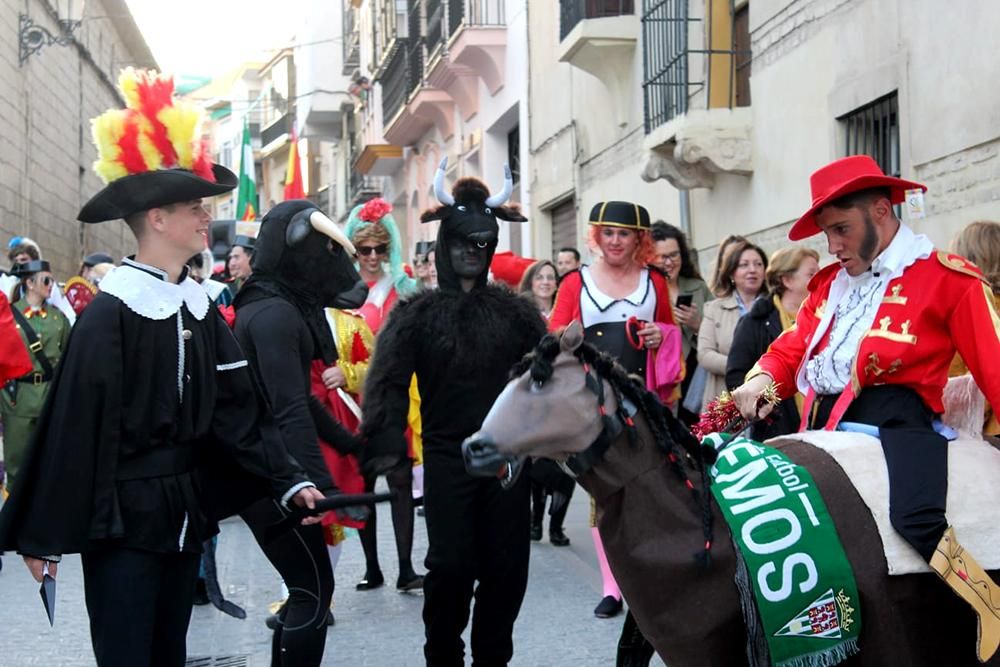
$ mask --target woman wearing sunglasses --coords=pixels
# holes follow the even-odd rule
[[[356,248],[359,274],[368,283],[369,291],[367,301],[359,310],[372,332],[376,335],[397,300],[415,294],[419,289],[418,281],[406,274],[402,259],[402,243],[396,223],[391,215],[392,207],[385,199],[377,198],[352,209],[345,231]],[[411,420],[411,459],[406,459],[385,475],[389,488],[396,493],[390,504],[399,564],[396,586],[399,591],[410,591],[422,588],[424,578],[414,570],[412,563],[412,548],[414,528],[414,466],[422,464],[418,422]],[[371,590],[384,585],[384,577],[379,564],[376,536],[376,511],[374,507],[360,535],[366,559],[366,574],[356,586],[357,590]],[[374,490],[375,478],[365,478],[365,491]],[[415,384],[411,388],[411,399],[416,400]]]
[[[419,286],[417,281],[406,273],[402,259],[402,246],[397,226],[391,214],[392,206],[382,198],[376,198],[354,209],[349,217],[345,231],[356,248],[359,273],[369,286],[367,302],[360,310],[373,332],[377,334],[382,323],[398,298],[407,296],[416,292]]]
[[[6,384],[1,392],[0,409],[4,426],[4,461],[9,489],[13,486],[24,453],[36,425],[49,388],[53,373],[68,339],[71,324],[63,313],[48,302],[53,290],[54,282],[48,261],[33,260],[13,266],[10,273],[20,281],[11,296],[13,317],[20,328],[22,341],[29,352],[33,366],[31,372]]]

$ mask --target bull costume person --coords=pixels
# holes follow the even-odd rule
[[[368,474],[390,469],[408,454],[404,437],[411,375],[416,374],[421,400],[425,479],[425,513],[429,544],[424,585],[425,658],[428,666],[447,667],[464,665],[463,631],[468,622],[472,597],[476,599],[472,616],[471,645],[473,664],[480,666],[507,665],[513,654],[512,630],[527,586],[530,514],[529,482],[524,475],[506,492],[497,480],[469,476],[462,461],[461,442],[477,429],[507,381],[509,369],[545,335],[545,325],[533,303],[500,286],[486,284],[489,266],[498,242],[498,219],[519,222],[526,220],[515,206],[504,206],[513,188],[508,168],[503,192],[491,196],[483,182],[472,178],[459,179],[450,194],[443,187],[445,159],[435,175],[435,193],[442,206],[422,213],[421,222],[441,220],[437,238],[436,265],[440,287],[400,301],[380,331],[365,386],[362,433],[367,439],[362,464]]]
[[[360,442],[336,421],[311,393],[310,372],[312,361],[319,358],[329,365],[337,360],[337,350],[325,316],[324,306],[357,307],[363,303],[368,291],[353,266],[354,247],[340,229],[308,200],[289,200],[276,205],[263,218],[252,261],[253,273],[236,298],[235,336],[246,353],[252,373],[258,381],[288,449],[326,496],[340,493],[328,471],[320,447],[334,447],[341,455],[356,454]],[[328,624],[326,619],[335,584],[321,525],[300,526],[275,538],[267,537],[268,527],[282,520],[285,514],[279,504],[265,498],[241,513],[267,556],[283,578],[290,595],[273,623],[272,666],[318,667],[322,661]],[[364,518],[364,510],[359,508],[353,518]]]
[[[890,523],[954,592],[972,607],[978,618],[978,658],[985,663],[1000,645],[1000,589],[961,544],[946,517],[948,441],[935,430],[936,416],[943,411],[942,396],[952,359],[958,350],[990,403],[1000,402],[1000,376],[994,367],[1000,355],[1000,319],[994,309],[991,287],[977,268],[962,257],[935,250],[927,236],[919,236],[898,220],[891,206],[903,202],[906,189],[927,189],[923,185],[886,176],[868,156],[853,156],[830,163],[811,175],[813,205],[793,226],[788,236],[793,242],[823,232],[838,262],[821,270],[810,283],[810,295],[802,305],[793,328],[782,334],[748,374],[745,384],[732,393],[736,405],[748,420],[763,417],[774,408],[765,403],[758,413],[759,397],[775,382],[781,399],[798,391],[806,394],[802,427],[867,431],[880,438],[889,474]]]
[[[100,667],[147,665],[182,667],[201,544],[218,530],[203,490],[211,490],[225,500],[235,489],[213,474],[214,469],[242,475],[240,490],[251,489],[285,504],[313,507],[321,495],[288,455],[260,400],[241,349],[203,289],[187,276],[185,261],[204,247],[211,219],[200,199],[231,191],[238,183],[231,171],[210,163],[199,133],[200,110],[173,99],[173,79],[127,69],[118,80],[128,108],[108,111],[92,122],[99,156],[94,169],[108,184],[77,215],[81,222],[92,223],[124,218],[138,240],[138,253],[106,276],[99,292],[73,329],[19,477],[21,482],[0,513],[0,548],[20,551],[33,577],[54,594],[53,580],[62,554],[81,553],[85,595],[95,660]]]

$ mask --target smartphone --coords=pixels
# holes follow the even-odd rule
[[[675,306],[683,306],[688,307],[692,306],[693,302],[693,294],[687,293],[678,295]]]

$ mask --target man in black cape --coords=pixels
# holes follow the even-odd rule
[[[231,171],[207,161],[198,137],[177,138],[161,156],[162,166],[146,168],[137,140],[102,141],[102,132],[128,138],[130,122],[137,133],[167,131],[155,117],[147,125],[116,109],[94,121],[100,157],[94,168],[111,182],[81,209],[79,220],[90,224],[123,217],[138,239],[138,253],[104,277],[102,288],[73,329],[21,473],[21,484],[0,511],[0,548],[19,551],[36,580],[43,581],[43,571],[54,577],[61,554],[82,553],[85,595],[96,662],[101,667],[156,665],[179,667],[185,664],[185,642],[202,542],[218,531],[215,521],[224,504],[236,507],[266,494],[286,505],[312,506],[322,495],[288,454],[261,401],[241,349],[203,289],[186,275],[185,260],[204,247],[211,219],[200,199],[228,192],[238,184]],[[122,77],[136,77],[141,96],[165,81],[154,74],[127,71]],[[226,478],[214,476],[212,470],[226,470]]]
[[[509,176],[502,193],[490,197],[485,185],[476,179],[460,179],[450,195],[443,190],[444,162],[435,180],[435,192],[442,206],[424,213],[421,221],[442,220],[437,239],[436,265],[440,287],[398,303],[380,332],[366,382],[362,435],[368,438],[363,458],[368,471],[386,470],[406,454],[405,429],[410,379],[415,372],[421,397],[425,482],[424,506],[429,541],[424,588],[425,656],[428,666],[441,667],[463,666],[464,644],[460,636],[468,622],[472,597],[476,596],[470,645],[475,666],[507,665],[513,653],[512,630],[527,585],[530,523],[529,486],[525,477],[504,491],[497,480],[472,477],[466,472],[461,452],[461,441],[479,429],[483,419],[508,380],[509,369],[545,335],[545,325],[533,304],[500,286],[487,284],[488,266],[497,246],[498,220],[525,221],[516,208],[503,206],[512,186]]]

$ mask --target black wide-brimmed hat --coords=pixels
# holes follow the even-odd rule
[[[201,133],[202,110],[191,102],[175,99],[173,78],[154,71],[140,71],[126,67],[119,76],[119,87],[127,107],[111,109],[92,120],[92,134],[99,155],[93,166],[95,172],[107,185],[84,205],[77,216],[81,222],[94,223],[124,218],[145,210],[220,195],[238,186],[238,179],[229,169],[211,163],[206,140]]]
[[[44,260],[33,260],[28,262],[16,264],[10,269],[10,274],[14,276],[21,277],[29,276],[41,272],[51,272],[50,263]]]
[[[78,218],[83,223],[95,223],[124,218],[138,212],[167,205],[219,195],[230,191],[238,185],[238,178],[229,169],[217,164],[212,166],[212,172],[216,179],[214,183],[203,178],[188,170],[177,168],[156,170],[122,177],[110,183],[86,203],[79,213]]]
[[[252,253],[255,248],[256,238],[246,235],[241,234],[236,236],[232,247],[239,246],[251,252]]]
[[[648,212],[644,207],[630,202],[618,201],[607,201],[598,203],[592,208],[589,220],[590,224],[596,225],[620,227],[641,230],[649,230],[651,226],[651,220]]]

